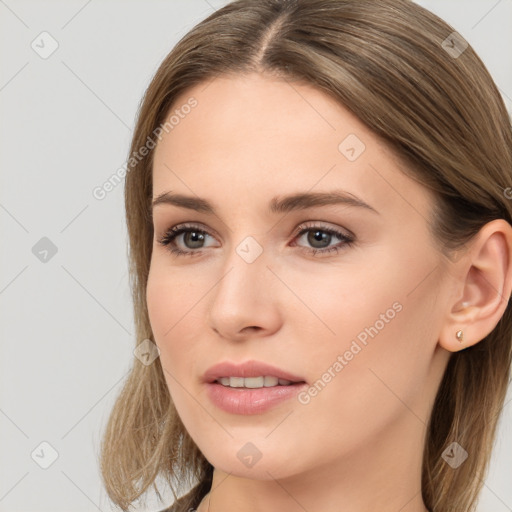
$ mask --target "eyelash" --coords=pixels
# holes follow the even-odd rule
[[[212,236],[211,234],[197,226],[183,224],[170,228],[157,242],[165,247],[168,251],[177,256],[192,256],[201,254],[201,250],[192,250],[184,251],[171,245],[178,236],[184,233],[191,232]],[[345,247],[351,247],[355,242],[355,238],[345,234],[337,230],[320,225],[300,225],[295,232],[294,238],[300,237],[306,233],[316,230],[332,235],[340,239]],[[338,253],[340,247],[336,246],[322,249],[310,249],[302,247],[304,251],[314,256],[318,253],[325,254],[333,252]]]

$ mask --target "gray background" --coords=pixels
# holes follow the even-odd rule
[[[51,1],[0,0],[1,75],[0,80],[1,129],[0,222],[3,243],[0,255],[0,374],[1,378],[0,397],[0,511],[106,511],[112,509],[100,482],[97,460],[100,436],[114,399],[132,363],[135,339],[128,283],[122,183],[100,201],[91,193],[125,164],[137,106],[153,74],[169,50],[193,25],[227,2],[210,0],[124,1]],[[473,45],[489,69],[511,109],[512,105],[512,0],[432,1],[419,2],[448,21]],[[512,511],[512,395],[511,391],[500,424],[491,467],[483,490],[479,512]],[[56,52],[44,59],[31,46],[34,40],[42,52],[51,48],[50,36],[38,36],[46,30],[58,44]],[[167,490],[164,505],[151,499],[149,510],[159,510],[172,502],[172,494]],[[59,457],[45,470],[39,465],[52,463],[52,448],[40,444],[47,441]]]

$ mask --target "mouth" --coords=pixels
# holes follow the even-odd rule
[[[293,381],[272,375],[265,375],[267,376],[245,377],[227,376],[218,378],[210,382],[212,383],[219,384],[226,387],[233,388],[254,389],[271,387],[282,386],[291,386],[305,383],[305,380]]]
[[[263,414],[285,402],[290,401],[308,386],[304,380],[291,381],[274,375],[243,377],[234,376],[218,377],[205,382],[207,395],[212,404],[231,415],[246,415]]]
[[[282,386],[293,386],[306,383],[304,376],[296,375],[286,370],[270,364],[261,361],[249,360],[241,363],[237,363],[230,361],[224,361],[217,364],[207,370],[203,376],[203,381],[207,384],[218,384],[225,387],[234,388],[252,389],[263,388],[272,388]]]
[[[304,378],[289,371],[261,361],[251,360],[239,363],[224,361],[215,365],[205,372],[203,379],[209,399],[217,407],[225,412],[236,415],[243,415],[262,414],[297,396],[307,384]]]

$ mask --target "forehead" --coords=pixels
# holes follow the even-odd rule
[[[348,110],[326,94],[310,85],[251,74],[218,77],[208,82],[199,84],[177,97],[166,119],[173,118],[172,129],[164,133],[155,150],[153,166],[153,197],[168,191],[209,198],[218,206],[249,208],[251,204],[267,204],[270,198],[282,193],[343,189],[357,195],[380,211],[387,211],[393,214],[407,214],[407,210],[428,211],[431,199],[424,188],[400,172],[399,163],[387,146]]]

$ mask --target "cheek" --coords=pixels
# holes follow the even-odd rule
[[[330,359],[350,349],[353,342],[357,341],[362,348],[369,347],[372,339],[389,338],[390,325],[399,323],[407,284],[399,281],[404,276],[394,276],[383,261],[379,267],[375,261],[369,272],[365,264],[358,268],[331,268],[329,272],[317,273],[312,277],[306,273],[302,275],[284,275],[284,281],[293,283],[294,297],[289,297],[284,320],[290,324],[304,347],[317,362],[316,371],[320,370]]]
[[[390,405],[381,392],[399,402],[389,389],[393,389],[407,400],[427,376],[431,356],[435,347],[439,318],[435,308],[436,276],[432,271],[437,266],[427,259],[418,257],[414,265],[404,266],[399,254],[390,252],[381,255],[370,265],[361,265],[358,271],[331,270],[331,275],[316,275],[314,279],[288,275],[287,279],[294,284],[294,292],[304,303],[294,305],[285,318],[292,325],[302,350],[310,369],[309,377],[320,379],[318,401],[327,407],[333,401],[346,401],[347,410],[357,410],[359,403],[378,407]],[[350,394],[343,392],[348,389]]]
[[[193,332],[193,326],[197,324],[201,291],[186,278],[186,273],[177,271],[157,261],[151,265],[150,272],[148,277],[146,297],[150,322],[155,341],[160,349],[162,366],[173,374],[188,364],[188,353],[193,348],[192,344],[186,342]],[[179,350],[178,354],[172,353]]]
[[[170,264],[166,260],[166,255],[156,255],[151,263],[147,284],[146,296],[149,314],[153,329],[153,333],[164,341],[165,338],[172,338],[177,330],[184,329],[185,325],[190,325],[192,320],[201,306],[201,299],[208,290],[207,283],[199,277],[199,271]]]
[[[188,267],[170,266],[164,256],[159,256],[152,261],[148,278],[146,296],[149,318],[154,339],[160,351],[160,361],[169,392],[174,404],[182,417],[196,402],[190,399],[190,393],[195,396],[200,375],[211,359],[211,355],[207,349],[206,336],[213,337],[207,332],[206,317],[206,305],[209,291],[215,285],[216,279],[206,270],[203,275],[207,273],[209,277],[203,279],[199,274],[199,270]]]

